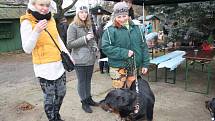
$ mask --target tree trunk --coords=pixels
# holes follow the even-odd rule
[[[73,7],[78,0],[73,0],[73,3],[67,7],[63,9],[62,7],[63,1],[64,0],[53,0],[56,2],[57,8],[57,12],[54,16],[56,23],[56,27],[57,25],[58,32],[60,35],[61,39],[65,42],[66,41],[65,38],[63,38],[61,33],[65,31],[66,30],[62,30],[65,28],[60,27],[60,22],[62,21],[60,21],[63,17],[64,19],[64,16],[65,12],[66,12]]]

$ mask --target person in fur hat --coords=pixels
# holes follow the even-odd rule
[[[148,70],[149,60],[148,49],[144,35],[143,31],[140,27],[141,24],[140,24],[133,20],[133,22],[131,19],[128,15],[129,9],[126,3],[124,2],[118,2],[118,3],[114,5],[113,11],[113,24],[106,28],[102,38],[102,48],[103,52],[107,55],[110,68],[110,73],[109,71],[112,81],[112,86],[115,88],[130,88],[135,79],[135,76],[131,67],[131,59],[134,59],[136,64],[135,64],[137,69],[143,74],[146,74]]]

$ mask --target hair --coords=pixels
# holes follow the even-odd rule
[[[92,26],[91,23],[89,13],[86,20],[84,21],[83,21],[80,19],[78,14],[76,14],[76,17],[75,15],[74,19],[72,23],[76,24],[76,25],[85,27],[90,28]]]
[[[31,4],[37,3],[42,4],[50,4],[51,2],[51,0],[30,0]]]
[[[118,23],[114,17],[113,23],[113,27],[114,26],[117,28],[123,27],[122,26],[119,22]],[[132,19],[128,18],[128,22],[132,21],[130,20]]]

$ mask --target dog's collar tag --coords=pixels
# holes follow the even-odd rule
[[[134,113],[138,113],[139,111],[139,107],[138,103],[135,107]]]
[[[138,110],[134,110],[134,113],[137,114],[138,112]]]
[[[212,121],[214,121],[214,118],[211,118]]]

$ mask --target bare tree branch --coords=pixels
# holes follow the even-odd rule
[[[73,7],[78,0],[74,0],[72,4],[65,8],[64,9],[62,8],[63,0],[54,0],[55,3],[56,1],[57,7],[57,11],[58,11],[54,16],[57,21],[61,19],[63,16],[64,18],[64,13]]]
[[[54,0],[54,1],[57,5],[57,7],[58,11],[62,11],[62,8],[63,0]]]
[[[62,12],[63,14],[67,11],[73,7],[78,0],[74,0],[72,4],[65,8],[64,8]]]

